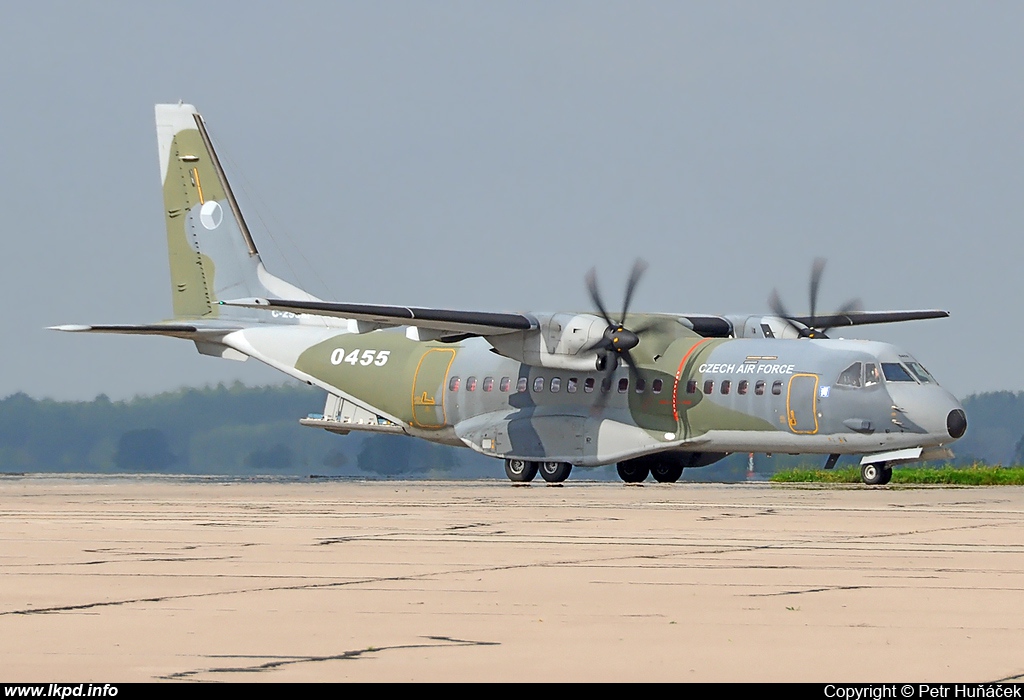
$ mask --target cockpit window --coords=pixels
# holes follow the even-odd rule
[[[881,363],[883,372],[887,381],[894,382],[914,382],[914,379],[903,365],[899,363],[888,363]]]
[[[877,365],[873,363],[865,363],[864,380],[864,386],[868,387],[879,384],[881,381],[881,377]]]
[[[911,372],[923,383],[927,383],[935,381],[928,371],[919,363],[911,361],[906,363]]]
[[[839,376],[836,382],[836,386],[843,386],[857,388],[862,386],[861,374],[862,370],[862,362],[855,362],[843,371]]]

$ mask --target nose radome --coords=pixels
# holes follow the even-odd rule
[[[949,412],[946,422],[948,434],[954,439],[958,439],[965,434],[967,427],[967,419],[965,413],[962,409],[954,409]]]

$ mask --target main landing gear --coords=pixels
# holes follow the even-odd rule
[[[650,472],[649,467],[645,464],[640,463],[638,459],[621,462],[616,465],[617,472],[622,481],[629,483],[639,483],[644,481]]]
[[[867,464],[861,465],[861,478],[864,483],[870,485],[884,485],[890,483],[892,476],[892,467],[888,466],[884,461],[879,463]]]
[[[539,471],[543,479],[549,483],[561,483],[567,479],[571,471],[572,467],[571,463],[550,461],[544,462],[537,462],[514,459],[505,459],[505,473],[512,482],[523,483],[532,481]]]
[[[505,471],[508,478],[514,482],[529,482],[533,480],[538,470],[538,463],[528,461],[513,459],[505,459]]]
[[[662,483],[673,483],[679,480],[683,472],[683,465],[678,463],[642,460],[638,459],[621,462],[616,465],[618,475],[625,483],[640,483],[646,480],[648,475],[653,476],[656,481]]]

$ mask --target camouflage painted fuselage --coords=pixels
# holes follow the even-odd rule
[[[394,329],[358,334],[305,326],[292,328],[285,341],[275,328],[251,328],[225,336],[224,343],[354,402],[418,438],[467,446],[494,457],[563,461],[582,466],[599,465],[666,450],[725,453],[738,451],[851,454],[943,445],[952,441],[946,423],[948,413],[960,407],[953,397],[936,383],[880,381],[868,386],[836,385],[841,372],[855,363],[878,366],[910,358],[888,344],[866,341],[824,340],[706,339],[684,330],[656,355],[644,353],[643,340],[637,348],[642,384],[623,367],[606,383],[602,372],[585,373],[530,366],[495,354],[487,341],[475,337],[455,343],[413,342]]]
[[[622,327],[642,328],[630,353],[634,366],[598,371],[602,358],[594,349],[608,333],[608,321],[589,313],[500,314],[327,303],[270,274],[264,267],[202,121],[192,105],[157,105],[157,125],[174,316],[172,321],[149,325],[65,326],[61,330],[168,335],[193,340],[201,353],[239,360],[254,358],[328,392],[324,416],[304,422],[340,433],[358,430],[403,434],[464,447],[499,458],[593,466],[660,453],[711,454],[713,458],[731,452],[876,453],[947,445],[961,435],[967,424],[957,401],[928,375],[910,356],[887,344],[863,341],[788,339],[777,318],[632,313],[619,321]]]

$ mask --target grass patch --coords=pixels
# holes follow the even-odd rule
[[[961,467],[947,465],[940,467],[894,467],[892,484],[943,484],[966,485],[1024,485],[1024,467],[1011,467],[980,465]],[[770,481],[784,483],[860,483],[860,469],[857,465],[831,470],[797,468],[777,472],[770,477]]]

